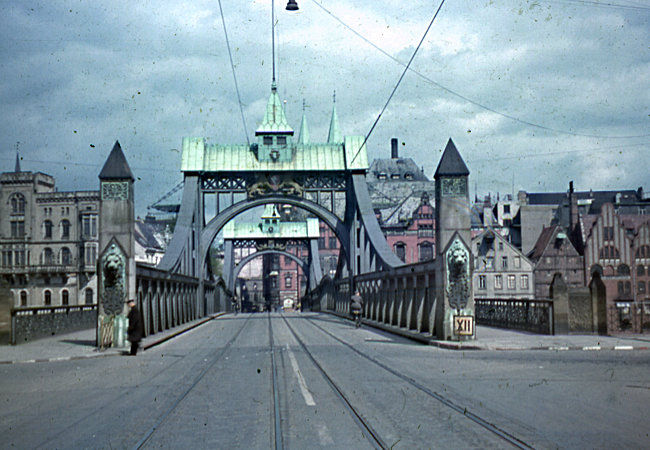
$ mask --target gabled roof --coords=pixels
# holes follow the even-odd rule
[[[447,144],[434,176],[434,178],[441,176],[466,176],[470,173],[467,167],[457,149],[451,138],[450,138]]]
[[[274,84],[268,101],[263,121],[256,131],[256,135],[269,133],[288,134],[293,135],[294,131],[289,125],[279,96],[275,84]]]
[[[117,140],[114,146],[99,175],[99,179],[129,179],[133,182],[135,180],[118,141]]]
[[[528,255],[531,260],[536,261],[542,256],[548,245],[557,228],[559,228],[559,225],[551,225],[553,226],[543,228],[533,249]]]

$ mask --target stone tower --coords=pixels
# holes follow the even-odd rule
[[[133,194],[134,178],[119,143],[117,140],[100,174],[99,255],[97,264],[98,290],[98,321],[97,344],[101,347],[121,347],[126,345],[126,335],[128,307],[125,302],[130,298],[135,299],[135,269],[134,203]]]
[[[436,272],[436,334],[438,339],[451,340],[466,340],[475,338],[474,323],[474,301],[472,287],[471,229],[468,181],[469,171],[452,140],[450,138],[434,175],[436,198],[436,258],[438,262]]]

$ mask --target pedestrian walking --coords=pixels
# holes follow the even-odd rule
[[[127,337],[131,344],[130,355],[136,356],[138,348],[143,336],[143,329],[138,308],[134,299],[128,299],[128,304],[130,308],[128,315],[128,322]]]
[[[361,314],[363,309],[364,303],[363,299],[360,294],[358,289],[351,298],[351,303],[350,308],[355,321],[355,327],[358,328],[361,326]]]

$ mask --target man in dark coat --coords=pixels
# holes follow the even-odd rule
[[[143,334],[142,321],[141,323],[139,311],[135,302],[132,298],[128,302],[130,309],[128,316],[128,323],[129,321],[127,332],[128,339],[131,343],[130,355],[136,355],[139,345],[140,341],[142,340]]]
[[[360,294],[358,289],[355,294],[351,298],[351,303],[350,307],[355,321],[355,325],[357,328],[361,326],[361,315],[364,303],[363,299]]]

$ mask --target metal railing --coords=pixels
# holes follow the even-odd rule
[[[11,310],[11,343],[15,344],[57,334],[91,328],[95,325],[97,318],[97,304],[90,305],[71,305],[27,307],[16,307]]]
[[[554,334],[553,317],[553,301],[518,299],[475,299],[475,312],[477,324],[532,332],[542,334]]]
[[[636,333],[634,334],[650,333],[650,302],[635,303],[633,302],[626,302],[608,306],[608,331],[611,333]]]

